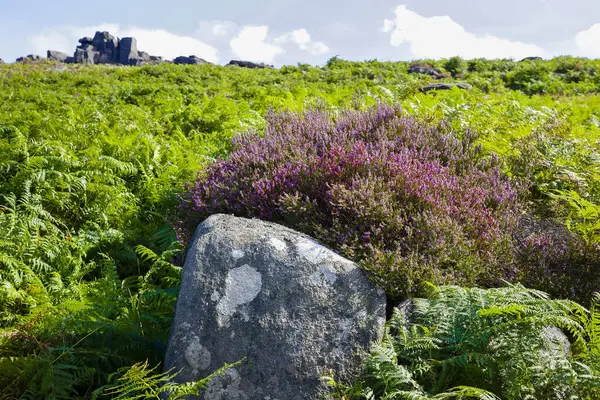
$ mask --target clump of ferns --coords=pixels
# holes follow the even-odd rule
[[[595,295],[589,310],[571,301],[550,299],[545,293],[517,285],[492,289],[467,288],[430,285],[427,298],[413,299],[414,311],[409,321],[403,313],[396,310],[388,323],[382,340],[373,347],[365,362],[363,376],[351,387],[344,387],[331,378],[330,382],[337,391],[339,398],[366,399],[498,399],[569,399],[574,398],[597,399],[600,393],[600,295]],[[569,344],[558,334],[558,330],[567,333]]]

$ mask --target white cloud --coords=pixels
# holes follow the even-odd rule
[[[324,43],[319,41],[312,41],[310,35],[306,29],[302,28],[293,31],[285,34],[275,39],[275,43],[282,44],[292,43],[298,46],[302,50],[307,52],[312,55],[317,56],[325,54],[329,52],[328,46]]]
[[[284,53],[285,51],[282,47],[268,42],[268,26],[244,26],[239,32],[237,36],[233,37],[230,42],[231,51],[235,56],[245,60],[259,62],[272,63],[277,55]]]
[[[232,37],[239,28],[237,24],[232,21],[228,21],[215,20],[211,21],[200,21],[199,26],[197,33],[200,38],[203,39],[217,38]]]
[[[536,45],[505,39],[490,35],[478,35],[466,31],[465,28],[447,16],[424,17],[410,10],[404,5],[399,5],[395,10],[395,19],[385,19],[381,30],[390,34],[390,43],[394,46],[407,45],[412,57],[417,58],[447,58],[458,55],[464,58],[475,58],[479,57],[492,58],[513,58],[518,59],[530,56],[548,56],[544,49]]]
[[[161,56],[167,59],[172,59],[181,55],[194,55],[215,63],[219,61],[217,48],[192,37],[178,35],[162,29],[150,29],[135,27],[124,27],[114,24],[103,24],[98,26],[83,27],[79,26],[66,26],[53,29],[30,38],[31,43],[37,53],[44,54],[49,49],[72,53],[78,43],[78,39],[85,36],[93,36],[96,31],[107,31],[120,38],[125,37],[133,37],[137,39],[138,50],[147,52],[152,55]]]
[[[600,23],[596,23],[586,30],[579,32],[575,37],[575,44],[577,48],[577,54],[584,57],[595,58],[600,58]]]

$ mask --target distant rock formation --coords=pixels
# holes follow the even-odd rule
[[[148,55],[148,52],[138,51],[137,46],[137,42],[135,38],[128,37],[120,39],[112,35],[108,32],[95,32],[94,37],[84,37],[78,40],[79,44],[76,48],[72,57],[63,52],[52,50],[47,50],[47,59],[53,61],[65,63],[94,64],[111,64],[134,65],[156,64],[164,61],[161,57]],[[37,55],[30,54],[26,56],[18,58],[16,62],[31,61],[39,61],[45,59]]]
[[[29,55],[22,57],[17,58],[16,61],[16,62],[33,61],[39,61],[44,59],[41,56],[32,54],[29,54]]]
[[[228,66],[236,66],[248,68],[266,68],[273,69],[274,67],[275,66],[263,63],[256,63],[248,61],[235,60],[231,60],[227,65]]]
[[[82,64],[108,64],[119,65],[140,66],[148,64],[158,64],[166,62],[162,57],[150,55],[146,52],[138,50],[136,39],[132,37],[118,38],[105,31],[101,32],[97,31],[93,37],[84,37],[80,39],[72,57],[62,51],[50,50],[47,51],[47,60],[69,64],[73,63]],[[195,55],[176,57],[173,61],[174,64],[192,65],[211,64],[211,63]],[[274,68],[274,66],[268,64],[237,60],[231,60],[228,65],[233,65],[246,68]],[[45,59],[37,55],[30,54],[19,58],[15,61],[20,62],[40,61]]]
[[[158,63],[163,61],[161,57],[151,56],[147,53],[137,49],[137,40],[131,37],[127,37],[120,39],[115,37],[108,32],[97,32],[93,38],[86,37],[79,39],[80,45],[76,48],[72,62],[83,64],[111,64],[134,65],[142,65],[150,63]]]
[[[180,56],[174,59],[173,62],[175,64],[205,64],[209,63],[209,62],[205,60],[194,55],[189,55],[191,56]]]
[[[4,64],[5,63],[0,57],[0,64]]]

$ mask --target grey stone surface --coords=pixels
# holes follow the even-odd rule
[[[246,357],[245,362],[230,369],[225,374],[212,379],[204,395],[204,400],[305,399],[318,398],[326,389],[319,379],[326,370],[332,370],[336,379],[345,380],[356,377],[360,369],[360,357],[382,334],[385,320],[386,300],[383,290],[372,285],[357,265],[322,246],[312,238],[276,224],[224,215],[213,215],[199,226],[187,254],[175,316],[165,360],[165,369],[183,370],[176,379],[181,382],[201,379],[227,363],[232,363]]]
[[[263,63],[258,63],[247,61],[236,60],[232,60],[226,65],[231,66],[237,66],[247,68],[266,68],[273,69],[274,67],[275,66]]]
[[[78,40],[78,42],[82,45],[89,44],[91,45],[93,41],[93,38],[89,37],[85,37]]]
[[[66,53],[58,51],[48,50],[47,53],[47,58],[54,61],[65,62],[69,57]]]
[[[88,45],[84,45],[85,49],[81,48],[77,48],[74,55],[74,59],[76,63],[87,64],[97,64],[100,57],[100,52],[94,51],[92,47]]]
[[[103,53],[109,51],[113,51],[117,48],[119,43],[118,39],[106,31],[102,32],[96,32],[91,44],[96,48],[96,50]]]
[[[5,63],[0,57],[0,64],[5,64]]]
[[[173,62],[175,64],[206,64],[209,62],[205,60],[194,55],[189,55],[191,56],[180,56],[174,59]]]
[[[424,87],[422,89],[423,92],[433,91],[440,90],[450,90],[455,87],[466,90],[470,90],[472,89],[472,85],[465,83],[438,83],[434,84],[431,84]]]
[[[119,55],[119,63],[126,65],[136,65],[138,60],[137,40],[131,37],[121,38],[119,45],[120,52]]]

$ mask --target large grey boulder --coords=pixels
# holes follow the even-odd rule
[[[58,51],[51,50],[47,50],[47,59],[60,62],[66,62],[66,60],[70,57],[66,53]]]
[[[119,63],[126,65],[137,65],[138,59],[137,40],[131,37],[121,38],[119,45],[120,50],[119,57]]]
[[[181,286],[165,361],[165,369],[182,370],[175,380],[180,382],[193,381],[205,377],[225,363],[232,363],[246,357],[245,362],[212,379],[203,397],[207,400],[258,400],[315,399],[327,390],[319,380],[324,372],[331,370],[337,380],[350,380],[360,372],[360,356],[382,335],[385,319],[386,299],[383,291],[371,284],[357,265],[322,246],[312,238],[276,224],[224,215],[213,215],[199,226],[189,249],[182,273]]]

